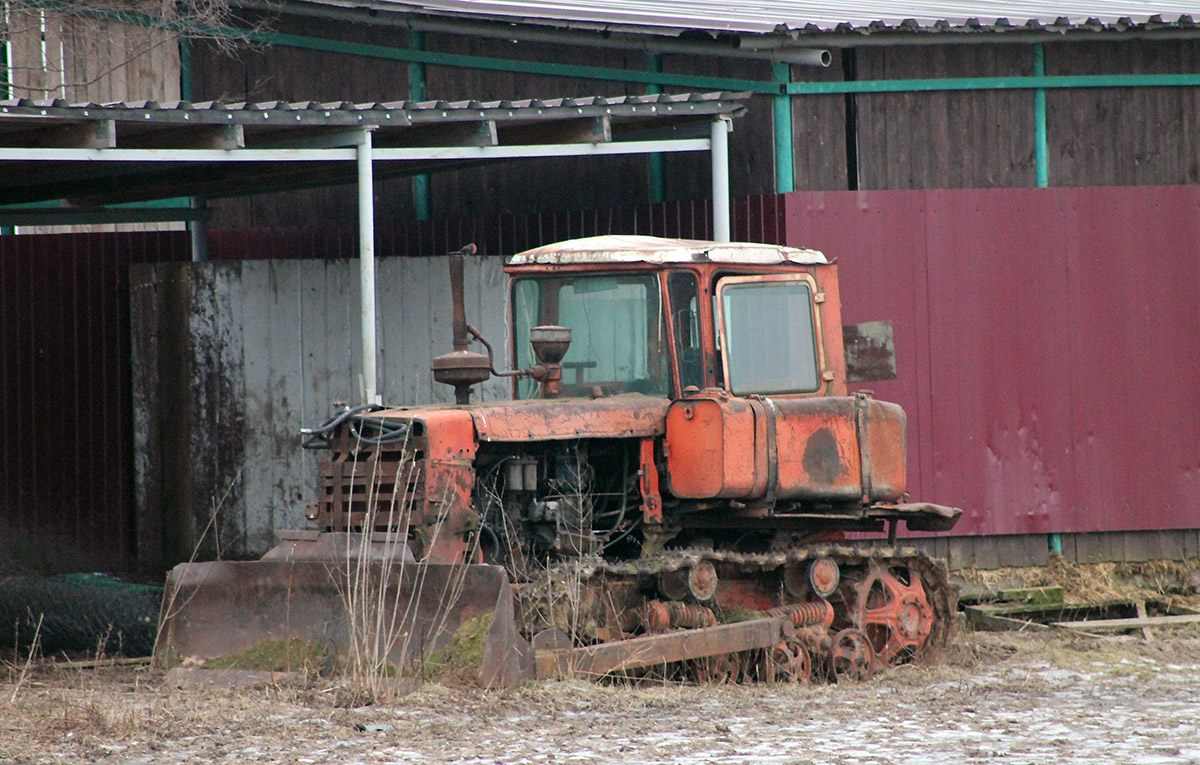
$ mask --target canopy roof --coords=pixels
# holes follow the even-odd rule
[[[0,206],[64,199],[72,209],[86,210],[109,204],[194,196],[217,197],[356,182],[357,145],[370,142],[375,179],[431,172],[464,164],[550,156],[590,156],[680,151],[708,151],[711,122],[722,115],[741,116],[745,94],[713,93],[479,102],[305,103],[154,103],[72,104],[61,100],[0,100]]]

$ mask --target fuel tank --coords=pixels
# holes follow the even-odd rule
[[[676,497],[825,502],[900,502],[905,492],[905,414],[898,405],[875,400],[863,392],[850,397],[775,398],[730,396],[723,391],[708,389],[672,404],[667,414],[665,442],[668,491]]]

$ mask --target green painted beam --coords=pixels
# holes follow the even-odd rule
[[[430,221],[432,213],[432,197],[431,180],[429,174],[420,174],[412,178],[412,190],[414,205],[414,218],[419,221]],[[408,67],[409,85],[409,100],[422,101],[426,99],[426,78],[425,65],[418,62],[410,62]],[[409,46],[411,50],[425,50],[425,33],[418,30],[409,30]]]
[[[1200,87],[1200,74],[1135,74],[1131,75],[1098,75],[962,78],[836,82],[795,83],[787,85],[787,92],[794,95],[807,95],[965,90],[1139,87]]]
[[[640,83],[651,85],[738,91],[776,95],[806,95],[964,90],[1138,87],[1200,87],[1200,74],[1150,74],[1005,77],[786,83],[619,69],[504,59],[404,49],[257,31],[245,31],[243,37],[255,42],[435,65],[577,78]]]
[[[656,153],[648,156],[649,190],[650,203],[660,203],[666,200],[665,184],[665,161],[662,153]],[[646,53],[646,69],[652,73],[662,73],[662,54]],[[658,84],[652,83],[647,85],[647,94],[658,94],[663,91]]]
[[[180,99],[184,101],[194,101],[193,90],[192,51],[192,41],[185,37],[179,39],[180,69]]]
[[[190,197],[177,197],[164,199],[149,200],[138,202],[112,204],[100,209],[166,209],[177,208],[188,209],[190,205]],[[9,211],[59,209],[64,207],[64,202],[60,199],[35,202],[4,205],[0,205],[0,210]]]
[[[745,91],[779,94],[779,85],[760,81],[664,73],[474,56],[397,48],[258,31],[245,31],[242,38],[255,42],[392,60],[493,71],[501,71],[585,79],[595,79],[712,90]]]
[[[6,34],[0,44],[0,98],[7,99],[12,97],[12,93],[10,77],[10,73],[7,66],[8,56],[8,49],[9,43]]]
[[[1049,184],[1047,121],[1046,104],[1046,93],[1044,88],[1036,88],[1034,92],[1035,161],[1036,186],[1040,188],[1046,188]],[[1033,56],[1034,76],[1044,78],[1045,74],[1044,46],[1040,43],[1033,45]]]
[[[794,191],[794,142],[791,97],[787,95],[778,95],[773,98],[773,120],[776,193],[788,193]],[[790,64],[775,62],[773,66],[773,77],[785,90],[791,78]]]

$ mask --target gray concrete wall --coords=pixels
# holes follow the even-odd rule
[[[362,403],[358,262],[350,261],[276,260],[144,265],[132,267],[133,383],[138,559],[149,564],[167,564],[188,558],[195,549],[203,558],[256,558],[272,546],[278,530],[305,527],[304,511],[315,490],[316,465],[322,453],[300,449],[299,428],[320,424],[331,414],[335,402]],[[429,369],[432,356],[450,349],[452,312],[445,258],[384,258],[378,263],[380,390],[386,404],[421,404],[452,401],[453,389],[433,382]],[[505,325],[506,280],[500,258],[468,258],[465,273],[468,321],[480,329],[498,350],[508,347]],[[508,398],[509,385],[496,378],[475,389],[484,401]]]

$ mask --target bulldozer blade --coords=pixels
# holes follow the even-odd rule
[[[187,563],[174,567],[167,580],[154,659],[161,666],[181,662],[193,666],[250,655],[263,646],[297,639],[324,649],[327,665],[331,658],[343,662],[361,659],[369,645],[383,645],[367,660],[385,660],[403,672],[441,660],[479,664],[457,675],[486,687],[506,687],[533,676],[532,649],[516,630],[512,594],[505,570],[496,566],[374,562],[286,561],[265,560],[254,562]]]

